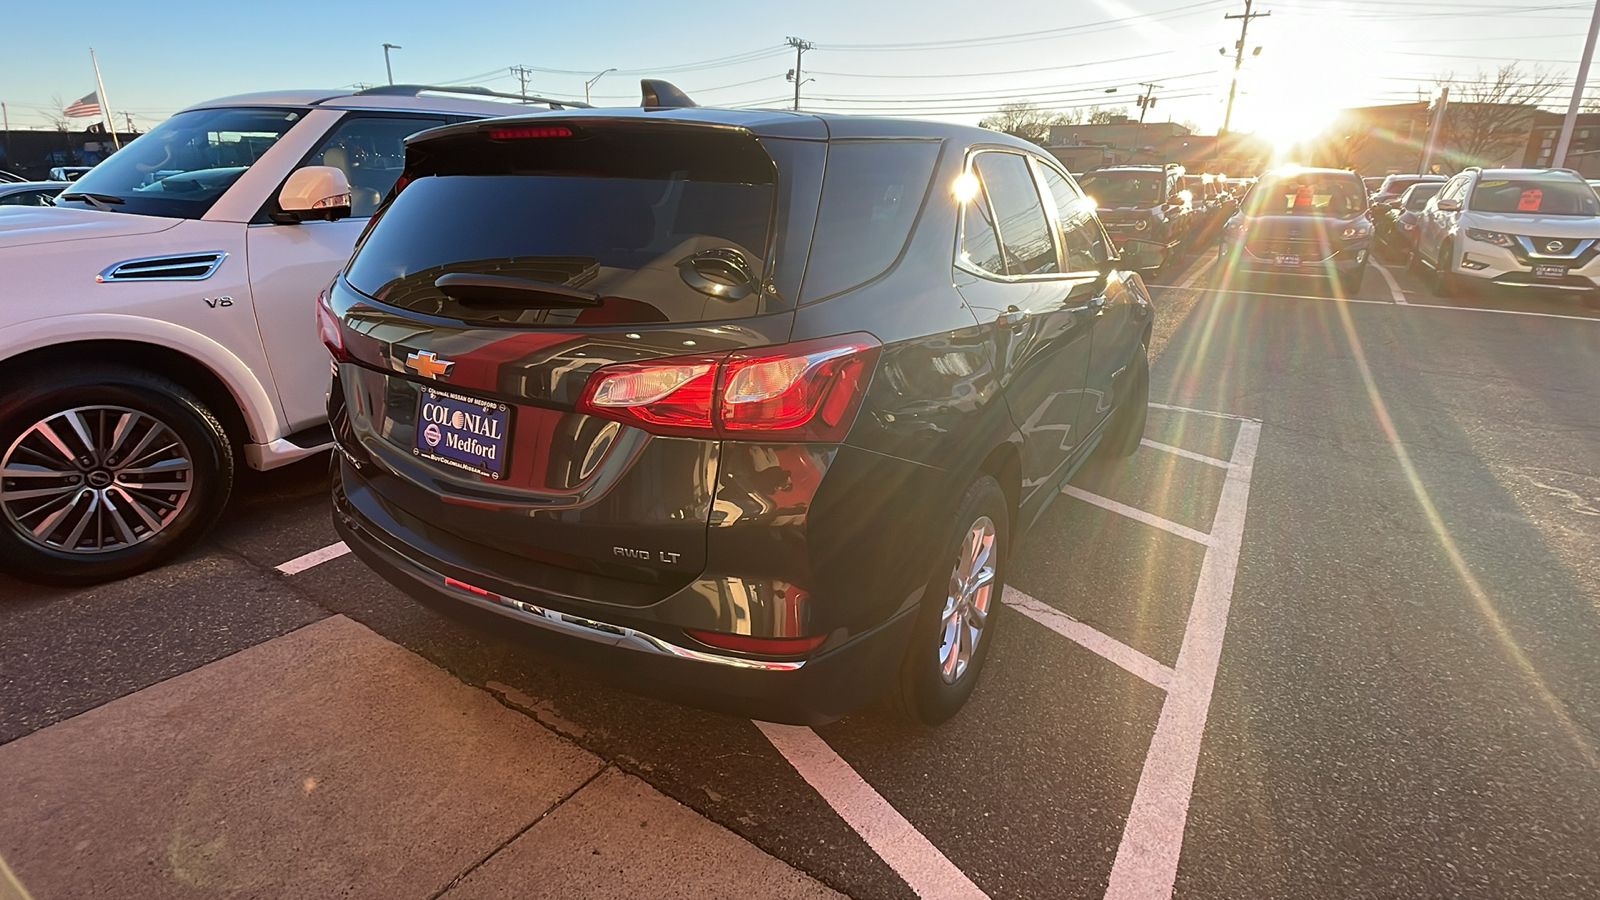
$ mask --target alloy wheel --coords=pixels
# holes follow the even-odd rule
[[[958,552],[942,614],[941,640],[938,657],[941,676],[946,683],[955,683],[965,674],[981,639],[991,607],[992,588],[996,575],[996,530],[994,522],[988,516],[981,516],[971,524]]]
[[[0,504],[8,524],[33,543],[58,552],[93,555],[116,551],[147,541],[164,531],[182,512],[194,488],[194,466],[190,450],[172,427],[149,414],[120,406],[82,406],[55,413],[26,428],[0,458]]]

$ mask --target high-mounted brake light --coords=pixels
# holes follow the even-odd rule
[[[527,125],[525,126],[505,126],[489,128],[488,134],[491,139],[528,139],[570,137],[572,133],[571,129],[565,126],[541,125]]]
[[[578,405],[584,413],[622,421],[653,433],[744,440],[842,441],[852,424],[882,345],[869,335],[855,334],[711,356],[674,357],[601,367],[592,374]]]
[[[315,304],[318,335],[322,342],[335,360],[344,360],[346,356],[342,343],[342,336],[338,319],[332,310],[328,300],[328,291],[324,290],[319,295]]]

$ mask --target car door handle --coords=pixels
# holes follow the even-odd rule
[[[1096,316],[1100,316],[1104,314],[1104,308],[1107,303],[1107,298],[1103,295],[1099,295],[1082,305],[1074,307],[1069,307],[1065,311],[1069,313],[1086,313],[1092,310]]]
[[[1015,306],[1010,306],[996,318],[996,323],[1005,326],[1014,328],[1026,323],[1029,314]]]

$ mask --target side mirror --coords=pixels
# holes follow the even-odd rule
[[[313,220],[334,221],[351,215],[351,189],[344,171],[334,166],[306,166],[295,171],[289,176],[279,193],[278,200],[282,212],[272,215],[273,220],[285,224],[290,224]]]
[[[1436,202],[1436,208],[1441,211],[1449,212],[1460,211],[1462,207],[1459,200],[1451,199],[1441,199]]]

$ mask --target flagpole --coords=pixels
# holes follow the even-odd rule
[[[111,136],[115,149],[120,151],[120,140],[117,133],[113,114],[110,107],[96,59],[94,49],[90,47],[91,60],[95,73],[99,94],[99,99],[103,117]]]

